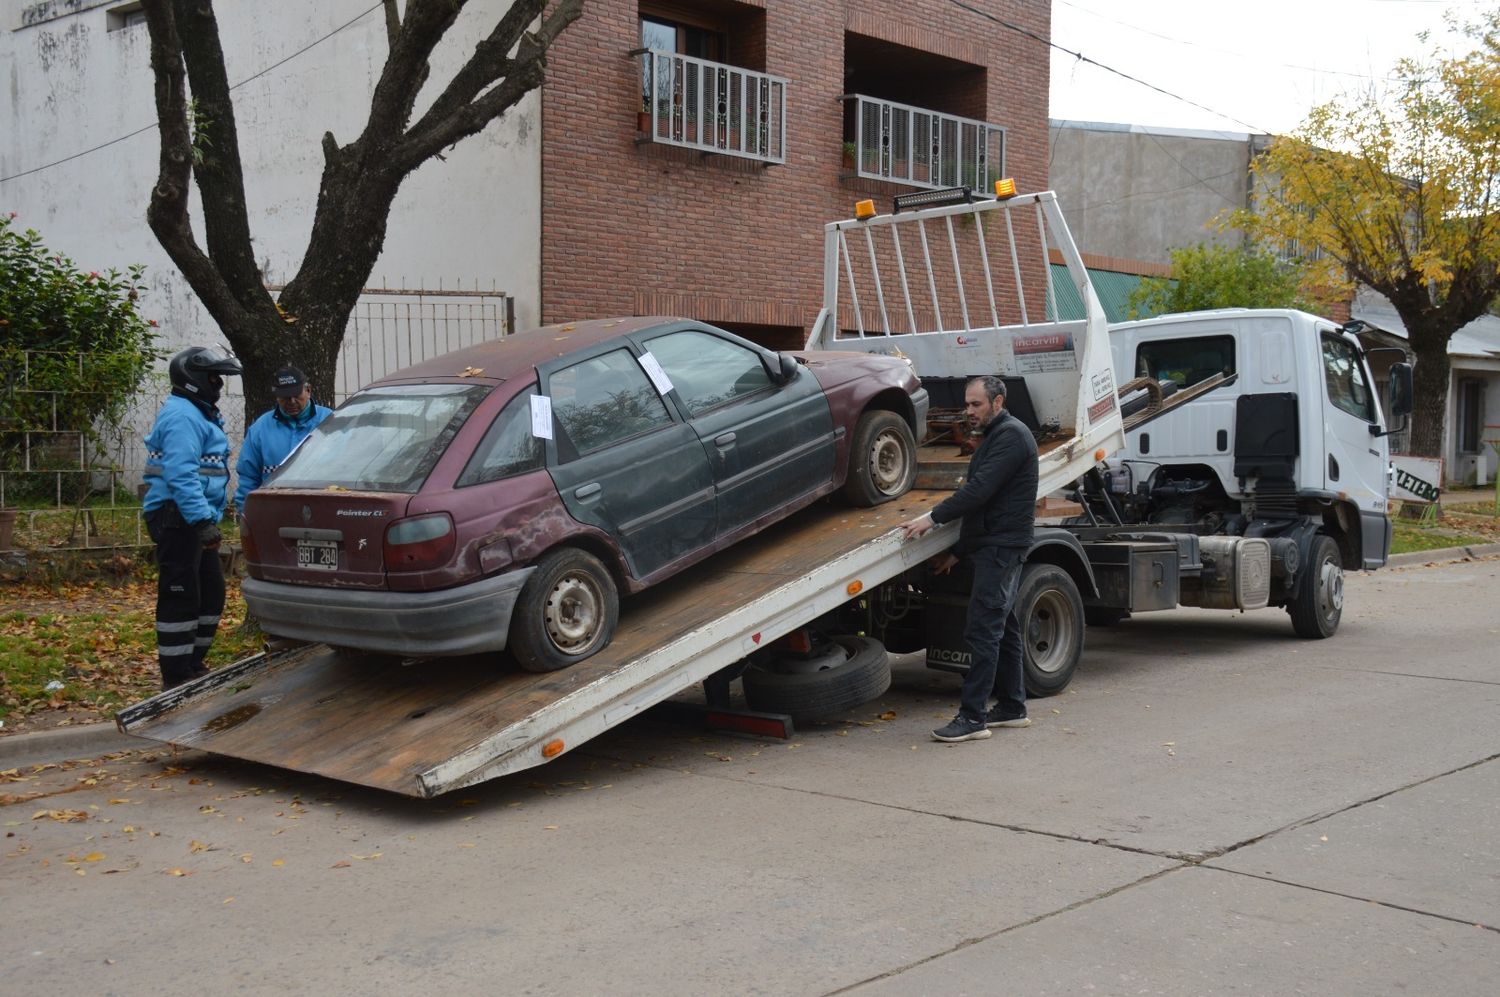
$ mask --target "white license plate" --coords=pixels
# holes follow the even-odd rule
[[[338,545],[336,541],[298,539],[296,546],[298,567],[325,570],[336,570],[338,566]]]

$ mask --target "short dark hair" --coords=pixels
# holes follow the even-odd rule
[[[977,384],[981,386],[985,393],[989,402],[993,404],[996,398],[1004,398],[1006,394],[1006,386],[1003,378],[997,375],[981,375],[970,379],[969,384]]]

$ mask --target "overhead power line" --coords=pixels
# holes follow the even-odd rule
[[[989,13],[961,0],[949,0],[953,5],[990,21],[1002,27],[1032,39],[1083,62],[1179,101],[1242,125],[1253,132],[1267,132],[1263,128],[1195,101],[1102,63],[1079,52],[1064,47],[1030,30]]]
[[[326,34],[316,39],[294,52],[248,77],[230,86],[231,91],[241,88],[269,73],[350,27],[360,20],[382,7],[383,3],[376,3]],[[44,171],[101,150],[158,127],[157,121],[92,147],[40,166],[0,178],[0,184]]]

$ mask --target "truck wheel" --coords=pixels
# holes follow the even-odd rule
[[[1042,697],[1060,693],[1070,682],[1080,659],[1084,643],[1084,609],[1081,597],[1071,576],[1062,568],[1048,563],[1032,563],[1024,566],[1018,591],[1016,611],[1021,624],[1025,685],[1029,696]]]
[[[743,672],[742,683],[747,703],[755,711],[788,714],[798,723],[822,719],[847,711],[879,697],[891,686],[891,670],[884,646],[873,638],[854,636],[837,636],[830,639],[829,653],[809,660],[784,658],[752,665]]]
[[[911,430],[902,417],[890,411],[872,410],[862,414],[857,424],[851,445],[849,470],[844,487],[845,497],[855,506],[870,507],[891,500],[907,492],[914,482],[917,468],[916,444]]]
[[[609,643],[618,622],[618,593],[607,568],[593,555],[575,548],[562,547],[543,555],[518,597],[511,620],[508,646],[517,663],[528,672],[548,672],[562,669],[592,655]]]
[[[1307,576],[1302,579],[1297,594],[1286,606],[1297,636],[1309,639],[1320,639],[1331,637],[1338,629],[1342,612],[1344,579],[1339,548],[1336,541],[1326,534],[1319,534],[1314,537],[1311,549]]]

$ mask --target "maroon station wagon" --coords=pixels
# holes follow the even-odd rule
[[[855,505],[870,506],[904,494],[916,476],[916,442],[925,431],[928,396],[905,359],[859,353],[775,353],[707,324],[667,318],[627,318],[543,327],[451,353],[379,379],[345,401],[246,503],[242,540],[249,574],[242,587],[248,608],[268,634],[375,652],[423,658],[507,650],[524,669],[548,672],[581,660],[609,643],[618,619],[618,592],[635,593],[837,490]]]

